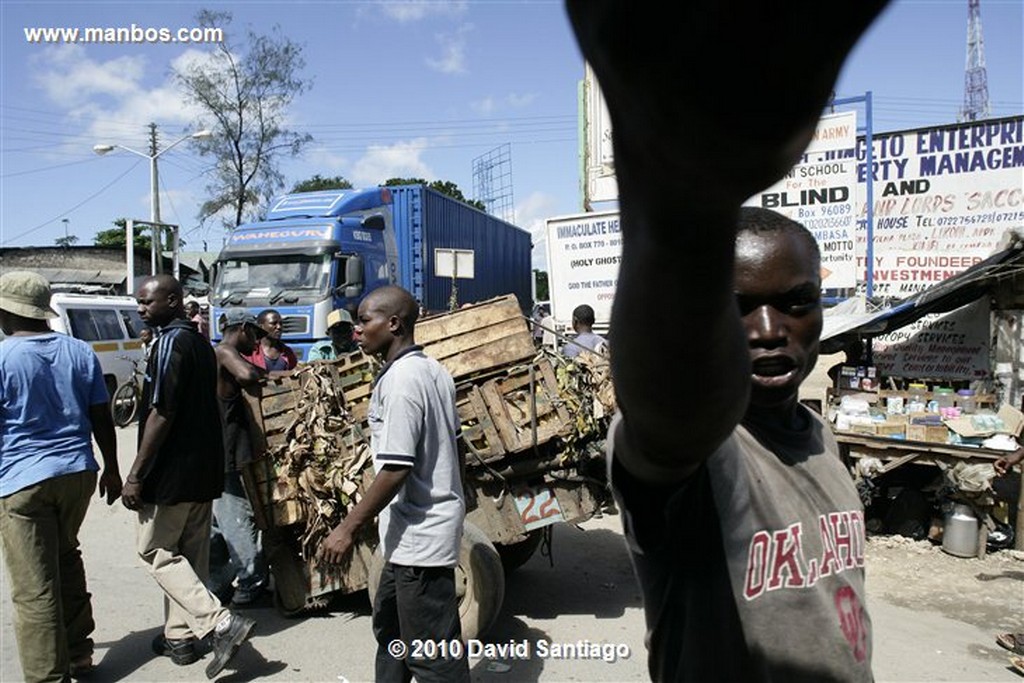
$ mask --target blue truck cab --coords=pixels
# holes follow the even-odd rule
[[[397,283],[411,292],[430,311],[446,310],[450,301],[471,302],[513,293],[527,312],[531,304],[531,238],[528,232],[420,184],[288,194],[273,200],[263,220],[238,226],[232,231],[215,264],[210,316],[211,336],[216,342],[221,336],[218,322],[225,308],[244,307],[255,315],[271,307],[281,314],[283,326],[282,339],[304,361],[313,342],[327,338],[326,321],[329,312],[342,307],[355,315],[361,300],[376,287]],[[444,257],[472,265],[452,277],[444,276]]]
[[[281,314],[283,326],[282,339],[303,359],[314,341],[327,337],[326,318],[331,309],[344,308],[354,313],[364,295],[376,287],[397,283],[397,248],[391,209],[392,193],[387,187],[364,190],[340,190],[285,195],[274,200],[264,220],[239,226],[231,234],[218,258],[211,304],[211,332],[215,341],[220,338],[219,320],[224,308],[245,307],[255,313],[272,307]]]

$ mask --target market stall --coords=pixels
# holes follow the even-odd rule
[[[989,533],[1009,511],[996,509],[992,498],[984,499],[974,488],[987,488],[994,477],[993,462],[1019,448],[1024,417],[1018,409],[1022,404],[1020,359],[1024,357],[1021,310],[1024,306],[1024,245],[1017,240],[1005,249],[926,290],[874,312],[827,316],[822,337],[822,354],[846,350],[847,359],[829,370],[832,383],[823,402],[835,435],[866,499],[880,492],[875,484],[891,478],[893,472],[910,465],[934,465],[947,475],[943,485],[932,485],[929,494],[949,510],[954,502],[972,501],[979,516],[977,553],[984,554]],[[1016,499],[1016,547],[1024,550],[1024,480]]]

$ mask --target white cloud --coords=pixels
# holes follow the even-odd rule
[[[439,2],[435,0],[386,0],[378,5],[385,16],[400,22],[410,22],[419,21],[425,18],[435,16],[459,16],[467,10],[468,4],[467,0],[457,0],[449,2]]]
[[[155,121],[161,125],[159,132],[161,143],[165,145],[173,142],[185,133],[185,127],[197,117],[198,110],[184,102],[179,90],[170,75],[151,87],[145,84],[149,64],[143,56],[125,56],[103,61],[92,59],[81,45],[61,45],[45,51],[31,59],[30,66],[33,81],[42,89],[49,101],[64,111],[70,121],[80,126],[82,137],[93,142],[86,144],[80,139],[70,141],[62,151],[79,151],[94,144],[121,144],[142,151],[148,151],[148,124]],[[175,59],[174,66],[207,57],[197,51],[191,50]]]
[[[30,60],[30,68],[34,70],[33,79],[52,102],[69,108],[85,100],[100,96],[119,98],[138,90],[145,71],[146,59],[142,56],[125,56],[102,62],[87,58],[85,48],[79,45],[66,44],[47,49]]]
[[[521,109],[529,107],[538,97],[536,93],[510,93],[501,98],[497,98],[491,95],[485,97],[470,103],[471,109],[475,112],[482,115],[487,115],[496,114],[508,109]]]
[[[546,245],[546,221],[557,214],[558,203],[553,196],[540,192],[533,192],[522,201],[517,203],[515,211],[517,225],[531,233],[533,246],[532,260],[534,269],[546,270],[547,266]]]
[[[430,147],[426,138],[420,138],[385,146],[371,146],[363,156],[351,167],[351,175],[348,179],[357,187],[367,187],[377,185],[392,177],[421,177],[429,180],[437,175],[420,157]]]
[[[473,28],[471,24],[463,24],[452,33],[444,33],[436,35],[436,40],[440,46],[442,53],[439,58],[427,58],[426,63],[433,69],[445,74],[459,74],[468,72],[465,53],[466,49],[467,35]]]

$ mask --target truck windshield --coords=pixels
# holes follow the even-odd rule
[[[315,255],[305,255],[234,258],[219,262],[212,300],[222,306],[252,305],[281,303],[294,304],[309,304],[320,300],[327,294],[332,258],[330,253]]]

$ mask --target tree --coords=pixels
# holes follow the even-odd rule
[[[202,112],[198,124],[213,131],[213,137],[195,142],[199,154],[213,158],[212,178],[206,188],[211,197],[200,207],[199,218],[203,221],[223,212],[225,226],[232,227],[255,215],[261,201],[269,198],[285,185],[278,164],[280,157],[295,157],[313,137],[285,128],[287,109],[294,99],[308,89],[308,83],[299,76],[305,66],[301,46],[282,35],[277,25],[270,35],[262,35],[246,30],[244,53],[238,53],[233,45],[222,40],[207,60],[196,60],[174,72],[187,100],[198,106]],[[195,17],[200,27],[226,29],[232,18],[231,13],[202,10]]]
[[[536,295],[536,301],[546,301],[550,299],[549,292],[549,285],[548,272],[537,269],[533,269]]]
[[[113,221],[115,228],[97,231],[93,241],[94,246],[124,248],[126,243],[126,218],[120,218]],[[134,236],[134,245],[136,249],[142,248],[148,251],[151,247],[151,239],[148,226],[140,225],[135,225],[133,230]]]
[[[421,184],[464,203],[474,207],[482,211],[486,211],[486,207],[482,201],[467,199],[457,185],[450,181],[442,181],[438,180],[429,182],[421,178],[392,178],[384,181],[383,186],[393,186],[415,184]]]
[[[55,245],[65,248],[72,246],[78,242],[79,238],[75,235],[68,235],[63,237],[59,237],[54,240]]]
[[[319,191],[323,190],[350,189],[353,187],[349,181],[341,176],[335,176],[331,178],[323,178],[318,173],[310,178],[299,182],[294,185],[291,191],[293,193]]]

